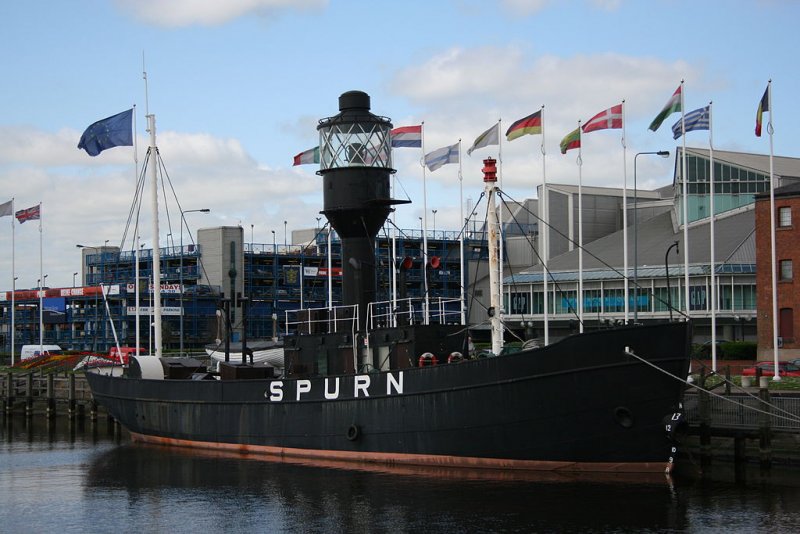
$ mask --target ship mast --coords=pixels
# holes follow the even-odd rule
[[[161,320],[162,314],[160,288],[161,284],[160,261],[159,234],[158,205],[157,164],[157,153],[155,119],[155,115],[147,114],[148,130],[150,136],[149,159],[151,178],[151,199],[153,242],[152,252],[153,268],[153,309],[155,357],[162,357],[162,327]]]
[[[496,206],[496,197],[498,190],[496,185],[497,179],[497,173],[496,160],[492,158],[484,159],[484,166],[481,170],[484,174],[485,192],[487,199],[487,220],[489,264],[490,302],[489,314],[491,327],[492,351],[496,356],[501,354],[503,347],[503,328],[500,318],[501,304],[499,262],[499,221]]]

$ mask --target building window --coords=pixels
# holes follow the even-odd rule
[[[786,338],[790,339],[794,338],[793,327],[793,308],[781,308],[779,314],[779,337],[786,339]]]
[[[779,207],[778,227],[792,227],[791,212],[791,207]]]
[[[782,281],[792,281],[792,260],[780,260],[779,264],[780,268],[779,279]]]

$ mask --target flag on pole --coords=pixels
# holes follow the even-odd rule
[[[609,129],[620,129],[623,127],[622,108],[622,104],[618,104],[597,114],[584,124],[582,128],[583,133],[588,133],[596,130]]]
[[[443,147],[426,154],[424,160],[425,164],[431,172],[436,170],[446,164],[459,162],[459,143],[454,144],[454,145]]]
[[[485,147],[491,145],[499,145],[499,123],[497,123],[478,136],[471,147],[467,151],[469,156],[476,149]]]
[[[132,125],[133,108],[123,112],[101,120],[90,125],[84,132],[79,141],[78,148],[83,149],[91,156],[97,156],[104,150],[118,146],[133,146]]]
[[[406,126],[396,128],[390,131],[391,141],[391,146],[395,148],[422,148],[422,125],[416,125],[414,126]]]
[[[506,133],[507,140],[510,141],[527,134],[533,135],[542,133],[542,129],[541,110],[538,111],[515,122],[509,127]]]
[[[0,204],[0,217],[8,216],[12,216],[13,204],[13,200],[11,200],[4,203]]]
[[[680,138],[683,133],[698,130],[709,130],[710,116],[709,106],[705,106],[705,107],[697,109],[686,114],[683,120],[685,127],[685,132],[681,132],[681,120],[679,120],[672,126],[673,138],[676,139]]]
[[[30,220],[40,220],[40,205],[36,205],[36,206],[29,208],[17,211],[15,215],[20,224]]]
[[[673,113],[681,111],[681,99],[682,85],[680,85],[673,94],[664,107],[650,124],[649,129],[655,132],[661,125],[666,118]]]
[[[761,136],[762,126],[762,113],[770,111],[769,94],[769,85],[763,95],[761,100],[760,100],[757,112],[755,131],[755,135],[759,137]]]
[[[293,166],[301,165],[306,164],[316,164],[320,163],[320,153],[319,146],[313,148],[300,153],[293,157]]]
[[[567,151],[571,149],[578,148],[581,146],[581,128],[579,127],[574,130],[565,136],[560,143],[561,153],[565,155]]]

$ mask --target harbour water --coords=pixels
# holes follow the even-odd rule
[[[579,478],[556,475],[496,476],[464,471],[405,471],[345,469],[340,466],[283,463],[229,454],[224,455],[131,444],[125,433],[117,431],[107,421],[74,423],[65,418],[49,423],[42,418],[5,417],[0,432],[0,533],[92,532],[105,533],[194,532],[727,532],[800,532],[800,470],[777,465],[767,474],[754,467],[736,474],[728,465],[714,465],[704,476]]]

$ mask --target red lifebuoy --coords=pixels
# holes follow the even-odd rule
[[[448,364],[453,363],[458,363],[464,361],[463,355],[459,352],[455,351],[448,356],[448,361],[447,359]]]
[[[418,366],[421,367],[430,366],[434,366],[438,364],[438,360],[434,354],[427,352],[420,356],[418,362]]]

